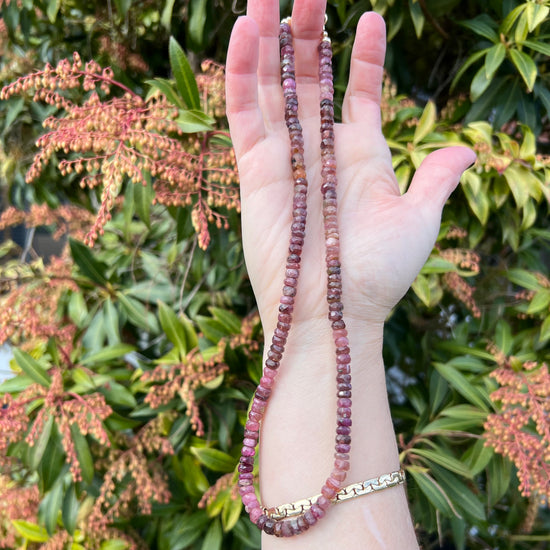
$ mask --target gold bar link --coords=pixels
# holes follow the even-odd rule
[[[401,469],[387,474],[361,482],[352,484],[340,490],[332,500],[333,503],[337,503],[357,497],[373,493],[405,483],[405,471]],[[312,497],[270,508],[264,508],[264,513],[274,520],[282,520],[287,518],[301,515],[311,508],[311,507],[321,495],[316,495]]]

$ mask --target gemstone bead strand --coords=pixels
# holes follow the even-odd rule
[[[290,140],[290,155],[294,186],[291,232],[282,293],[279,306],[278,320],[267,355],[261,380],[253,398],[245,428],[243,446],[238,468],[239,478],[238,484],[243,503],[253,523],[266,533],[281,537],[293,536],[304,532],[324,516],[342,485],[349,467],[349,456],[351,440],[351,383],[349,345],[343,315],[341,271],[336,192],[336,160],[334,150],[334,120],[332,54],[330,41],[325,32],[319,47],[319,60],[322,168],[321,172],[326,255],[328,315],[336,348],[337,386],[337,420],[334,468],[321,489],[321,494],[307,511],[295,517],[274,520],[261,505],[255,493],[253,469],[260,428],[290,330],[305,235],[308,185],[304,160],[304,141],[301,124],[298,119],[298,99],[296,90],[295,61],[291,28],[288,20],[281,23],[279,37],[281,57],[281,81],[285,103],[285,118]]]

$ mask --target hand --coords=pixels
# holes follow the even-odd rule
[[[343,106],[343,122],[335,127],[338,185],[338,202],[345,319],[381,325],[391,309],[405,293],[428,257],[437,236],[443,206],[458,182],[461,173],[476,157],[471,150],[461,147],[450,147],[430,154],[417,171],[408,191],[401,196],[391,163],[391,155],[381,131],[380,103],[385,51],[385,28],[383,19],[375,13],[365,13],[359,21],[351,62],[350,78]],[[284,102],[280,84],[278,33],[279,27],[279,2],[275,0],[250,0],[247,15],[236,22],[230,42],[227,63],[227,111],[238,162],[241,185],[243,238],[246,262],[266,333],[270,333],[275,324],[288,244],[292,201],[292,176],[289,159],[289,140],[284,118]],[[317,52],[325,11],[325,0],[295,0],[292,16],[300,120],[304,130],[305,156],[309,184],[307,228],[293,326],[327,316],[324,252],[325,254],[320,179],[318,56]]]

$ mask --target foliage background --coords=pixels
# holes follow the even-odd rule
[[[243,513],[233,483],[246,409],[261,370],[261,332],[240,246],[236,171],[223,106],[223,63],[232,23],[245,6],[232,0],[111,0],[105,4],[76,0],[2,0],[0,28],[0,79],[5,87],[0,104],[1,217],[0,340],[13,346],[13,377],[0,386],[0,548],[67,548],[258,549],[259,535]],[[441,233],[427,264],[386,324],[385,357],[391,402],[414,518],[422,548],[547,548],[549,540],[550,452],[550,376],[548,372],[550,329],[549,231],[549,1],[364,0],[328,2],[328,30],[334,40],[337,91],[343,97],[354,30],[359,14],[371,8],[385,15],[389,40],[382,118],[400,186],[405,190],[416,167],[429,151],[454,142],[471,145],[479,155],[444,211]],[[41,255],[40,243],[50,233],[59,243],[56,255]]]

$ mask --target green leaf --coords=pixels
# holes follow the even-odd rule
[[[13,352],[14,358],[19,367],[35,382],[47,388],[51,385],[51,379],[42,365],[31,356],[25,352],[17,348],[13,348]]]
[[[205,316],[197,315],[195,319],[199,327],[205,338],[206,338],[212,342],[217,343],[223,338],[231,334],[224,325],[215,319],[210,318]]]
[[[206,14],[207,0],[191,0],[189,23],[188,22],[189,35],[194,44],[199,47],[203,45],[204,30],[206,21]]]
[[[182,48],[177,42],[174,37],[170,37],[169,48],[169,54],[170,64],[177,86],[179,93],[187,106],[191,109],[200,109],[200,98],[198,88],[194,74]]]
[[[138,327],[148,332],[159,333],[159,326],[156,317],[139,301],[131,297],[126,295],[121,292],[117,292],[117,297],[122,309],[126,314],[131,322]]]
[[[32,378],[24,374],[19,374],[10,378],[9,378],[0,384],[0,394],[5,393],[19,393],[25,389],[35,381]]]
[[[529,173],[527,169],[516,164],[510,164],[504,172],[503,175],[514,197],[516,203],[518,207],[523,208],[529,198],[528,182],[529,178]]]
[[[90,448],[87,440],[76,424],[71,424],[70,428],[72,440],[74,444],[77,457],[81,470],[82,480],[86,483],[90,484],[92,482],[94,475],[94,463]]]
[[[420,468],[411,466],[407,469],[407,473],[411,475],[422,492],[434,507],[442,514],[447,517],[452,517],[455,513],[451,506],[450,500],[440,485],[427,473]]]
[[[168,339],[175,347],[179,352],[181,357],[185,356],[188,351],[185,330],[182,324],[172,309],[161,301],[158,301],[158,308],[159,320],[162,328]]]
[[[537,66],[531,57],[525,53],[516,49],[512,48],[509,51],[510,58],[520,74],[526,85],[529,92],[531,92],[535,83],[537,75]]]
[[[429,308],[433,307],[439,303],[443,295],[443,292],[439,283],[439,278],[435,275],[425,275],[419,274],[411,286],[412,289],[421,301]]]
[[[428,101],[416,127],[413,139],[413,143],[416,144],[423,140],[429,133],[433,131],[436,121],[436,109],[434,101]]]
[[[508,459],[496,454],[495,454],[487,467],[488,492],[489,500],[489,506],[492,507],[507,493],[509,488],[512,474],[512,464]]]
[[[6,135],[14,121],[16,121],[21,114],[24,108],[25,103],[23,98],[10,98],[6,103],[7,108],[4,114],[5,118],[3,124],[2,135]]]
[[[470,171],[463,172],[462,179],[463,184],[461,187],[466,197],[469,206],[473,213],[479,220],[484,227],[487,223],[490,210],[490,203],[487,194],[482,190],[476,194],[471,187],[476,184],[474,180],[479,179],[478,175]]]
[[[134,185],[134,204],[136,213],[149,229],[151,225],[150,213],[155,193],[151,182],[151,178],[149,174],[146,174],[145,178],[147,182],[146,186],[141,183],[129,183],[129,185]]]
[[[464,454],[463,460],[474,476],[478,475],[488,464],[494,454],[494,450],[485,444],[485,439],[478,439],[474,445]]]
[[[204,538],[201,550],[221,550],[222,546],[223,538],[223,534],[221,525],[219,520],[217,519],[212,522]]]
[[[528,34],[528,25],[527,18],[525,12],[519,17],[514,33],[514,39],[516,43],[521,43],[527,38]]]
[[[459,432],[470,431],[483,425],[483,422],[478,419],[471,419],[453,418],[441,417],[434,420],[422,428],[420,433],[425,434],[432,434],[449,435],[454,432]]]
[[[115,5],[118,12],[122,17],[126,17],[127,14],[131,6],[132,2],[132,0],[114,0]]]
[[[106,399],[110,404],[133,408],[137,406],[136,400],[133,394],[124,386],[116,382],[112,381],[107,385],[100,388],[101,393],[103,393]]]
[[[486,516],[484,506],[472,491],[468,489],[464,482],[444,469],[434,465],[432,467],[432,473],[437,482],[439,483],[453,504],[455,508],[463,512],[463,514],[480,521],[486,521]]]
[[[522,91],[519,79],[515,79],[510,89],[508,89],[506,94],[500,94],[496,101],[495,109],[496,113],[494,120],[494,125],[496,129],[501,127],[512,118],[518,107],[518,103],[520,100]]]
[[[106,333],[108,341],[112,346],[120,343],[119,317],[118,312],[110,298],[107,298],[104,303],[103,308],[103,317],[104,323],[103,327]]]
[[[240,498],[235,499],[230,498],[225,501],[221,516],[223,531],[227,532],[231,531],[239,519],[243,507],[242,502]]]
[[[76,491],[74,483],[71,483],[68,489],[66,490],[62,506],[62,517],[63,525],[69,534],[73,535],[76,528],[78,514],[80,507],[80,503],[76,495]]]
[[[237,463],[237,460],[229,455],[217,449],[205,447],[190,447],[190,450],[195,457],[199,460],[199,462],[212,471],[227,473],[233,471]]]
[[[41,485],[43,491],[48,491],[54,484],[61,474],[62,476],[64,471],[68,471],[68,466],[65,461],[66,457],[65,451],[62,444],[60,434],[55,424],[45,452],[37,470]]]
[[[32,542],[46,542],[49,540],[49,536],[45,528],[42,527],[33,523],[21,520],[12,520],[12,523],[18,533],[26,540]]]
[[[70,237],[69,242],[72,256],[80,271],[83,275],[100,285],[104,285],[108,282],[104,274],[107,270],[107,265],[96,260],[89,248],[79,241],[71,238]]]
[[[541,41],[529,40],[524,40],[519,44],[529,48],[535,51],[543,54],[550,57],[550,44]]]
[[[450,455],[445,453],[443,449],[439,448],[436,450],[423,449],[414,447],[411,451],[411,453],[424,458],[441,466],[448,470],[453,472],[463,477],[472,478],[472,475],[467,466],[459,460]]]
[[[194,110],[180,110],[178,118],[176,120],[180,129],[185,133],[191,133],[206,132],[212,130],[216,121],[201,111],[192,109]]]
[[[43,519],[47,531],[50,536],[53,535],[56,529],[59,512],[62,506],[63,498],[64,494],[63,489],[63,480],[61,476],[42,500],[40,504],[40,515]]]
[[[112,539],[102,542],[99,550],[126,550],[129,546],[128,542],[121,539]]]
[[[506,275],[509,280],[515,284],[524,288],[531,290],[537,291],[542,288],[540,283],[536,276],[532,273],[526,270],[517,268],[514,268],[507,271]]]
[[[161,15],[160,22],[163,27],[170,33],[171,27],[171,23],[173,11],[174,4],[175,0],[166,0],[166,2]]]
[[[532,2],[528,2],[525,11],[526,20],[527,18],[528,29],[530,33],[533,33],[538,26],[546,20],[550,11],[550,7]]]
[[[42,426],[42,430],[38,439],[30,449],[30,454],[29,465],[32,470],[36,470],[38,468],[50,439],[54,420],[53,414],[49,414]]]
[[[486,55],[490,48],[486,48],[477,52],[473,54],[466,60],[462,66],[458,71],[453,79],[450,88],[451,92],[458,82],[470,66],[472,65],[481,58]]]
[[[527,314],[535,314],[547,310],[550,304],[550,290],[543,289],[537,292],[533,297],[530,302],[529,306],[527,310]]]
[[[419,2],[414,2],[413,0],[409,0],[409,10],[417,38],[420,39],[422,35],[425,19],[422,9]]]
[[[55,23],[59,9],[61,4],[61,0],[49,0],[48,2],[47,11],[46,11],[48,18],[51,23]]]
[[[134,346],[122,343],[118,343],[104,348],[97,352],[84,356],[80,361],[80,365],[87,365],[101,363],[107,363],[115,359],[121,358],[123,356],[136,350]]]
[[[499,29],[500,32],[505,35],[508,35],[514,24],[518,18],[524,11],[528,3],[524,3],[515,8],[506,16]]]
[[[471,30],[478,35],[483,37],[489,40],[494,43],[496,43],[500,40],[497,32],[492,24],[491,18],[484,14],[482,14],[473,19],[468,20],[460,22],[460,25]]]
[[[233,313],[229,311],[224,309],[212,306],[208,309],[212,314],[221,324],[225,326],[230,333],[235,334],[239,334],[241,331],[241,321],[238,316]]]
[[[455,390],[468,400],[468,401],[484,411],[489,411],[489,407],[490,401],[488,397],[479,387],[475,386],[461,373],[459,371],[448,364],[446,364],[435,362],[433,365]]]
[[[186,344],[186,348],[189,352],[199,346],[199,342],[197,333],[193,324],[187,317],[183,316],[179,319],[185,331],[187,346]]]
[[[501,43],[499,43],[489,49],[486,56],[485,63],[485,70],[487,79],[490,80],[492,79],[495,73],[500,66],[504,60],[506,55],[506,50],[505,46]]]
[[[548,315],[545,319],[541,326],[539,339],[542,344],[544,344],[549,338],[550,340],[550,315]]]
[[[183,100],[178,94],[174,87],[173,81],[158,77],[152,80],[148,80],[144,83],[152,87],[145,99],[149,99],[153,95],[153,91],[158,90],[165,96],[167,100],[175,106],[185,108],[185,104]]]
[[[512,348],[513,342],[513,338],[510,325],[504,320],[500,319],[497,323],[495,330],[495,343],[498,348],[506,355],[510,355]]]
[[[477,72],[471,82],[470,89],[471,100],[474,102],[485,92],[491,83],[493,79],[487,77],[485,66],[484,64]]]

